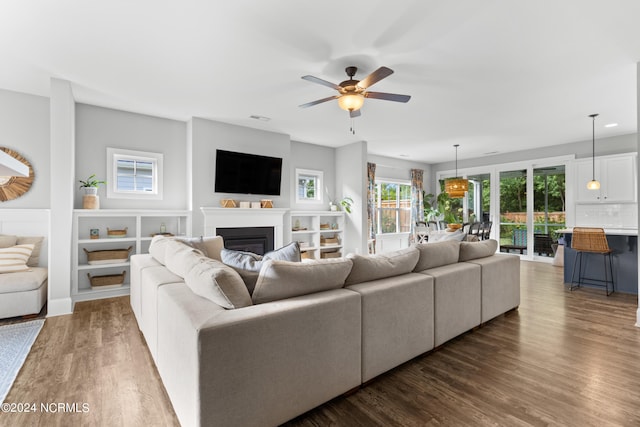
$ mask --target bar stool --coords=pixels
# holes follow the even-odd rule
[[[606,236],[602,228],[578,227],[574,227],[572,236],[571,247],[576,253],[571,279],[570,290],[580,287],[587,280],[601,283],[587,283],[598,286],[604,286],[607,296],[614,292],[613,265],[611,255],[613,251],[609,248]],[[598,254],[603,255],[605,279],[589,278],[583,276],[582,260],[584,253],[593,254]],[[574,278],[576,266],[578,263],[578,281],[576,286],[574,286]],[[611,292],[609,292],[609,283],[611,283]],[[610,274],[607,274],[607,265]]]

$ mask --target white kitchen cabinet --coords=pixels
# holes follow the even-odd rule
[[[628,155],[604,156],[595,158],[595,178],[600,182],[601,186],[599,190],[587,190],[587,184],[593,177],[592,159],[587,159],[576,161],[576,203],[636,203],[636,189],[637,175],[635,154],[626,154]]]

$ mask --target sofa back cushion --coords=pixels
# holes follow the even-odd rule
[[[475,242],[460,242],[459,262],[466,261],[481,258],[489,257],[495,254],[498,247],[497,241],[493,239],[488,239],[490,240],[486,240]]]
[[[309,294],[332,289],[342,288],[352,267],[352,260],[344,258],[326,259],[301,262],[295,262],[276,260],[264,260],[251,300],[256,304]]]
[[[213,302],[226,309],[232,309],[244,307],[252,305],[251,298],[244,283],[236,271],[217,260],[206,258],[201,258],[200,262],[197,263],[190,269],[185,278],[186,285],[196,294]]]
[[[166,268],[173,273],[182,278],[185,278],[188,273],[193,267],[204,259],[205,259],[204,255],[199,251],[190,246],[175,240],[169,240],[166,245],[165,256]]]
[[[221,260],[221,251],[224,247],[224,241],[222,236],[210,236],[206,237],[200,236],[201,237],[187,238],[177,238],[177,240],[181,241],[190,246],[198,250],[203,253],[206,257],[218,260]]]
[[[419,252],[419,259],[415,267],[414,271],[418,272],[433,268],[456,263],[458,263],[460,246],[461,242],[457,241],[438,241],[438,242],[415,244],[414,246]]]
[[[347,258],[353,260],[353,266],[349,275],[346,281],[346,286],[350,285],[405,274],[413,271],[419,258],[419,251],[415,248],[411,247],[402,250],[381,254],[364,256],[356,254],[348,254]]]
[[[173,240],[161,235],[157,235],[152,238],[148,251],[153,257],[157,261],[163,265],[167,264],[166,263],[165,255],[167,243]]]

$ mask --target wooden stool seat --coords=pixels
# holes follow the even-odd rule
[[[570,286],[570,290],[580,287],[584,283],[586,284],[585,280],[593,281],[599,283],[587,283],[593,285],[604,286],[607,296],[614,292],[613,267],[611,256],[613,251],[609,248],[606,236],[603,228],[581,227],[574,227],[572,237],[571,248],[576,251],[576,256],[572,273]],[[603,281],[601,278],[588,278],[583,276],[582,259],[584,253],[598,254],[603,255],[605,277]],[[576,286],[574,286],[574,278],[576,266],[578,263],[578,281]],[[609,282],[611,285],[611,291],[609,291]],[[607,266],[610,273],[607,272]]]

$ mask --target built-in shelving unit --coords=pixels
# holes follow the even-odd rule
[[[127,210],[117,209],[91,210],[79,209],[74,211],[73,218],[73,240],[71,294],[74,302],[119,296],[129,294],[129,279],[130,275],[129,262],[118,262],[103,264],[88,264],[87,256],[84,250],[90,251],[116,249],[125,249],[132,247],[129,256],[138,253],[147,253],[151,241],[154,234],[163,232],[172,234],[176,236],[191,236],[191,212],[179,210]],[[126,271],[124,283],[120,286],[108,286],[92,287],[88,275],[99,276],[120,274]],[[109,237],[106,229],[123,231],[126,227],[126,235],[121,237]],[[91,236],[91,230],[98,230],[99,236]]]
[[[344,239],[345,217],[343,212],[321,211],[292,211],[290,216],[291,220],[291,241],[299,241],[303,257],[313,259],[336,257],[344,256],[343,251]]]

